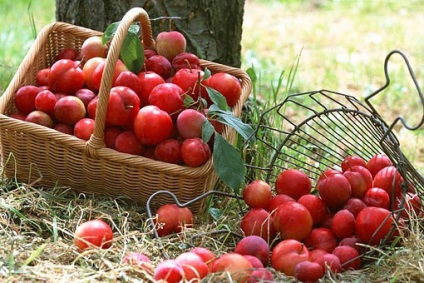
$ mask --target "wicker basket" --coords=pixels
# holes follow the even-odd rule
[[[94,133],[89,141],[84,141],[73,136],[64,134],[52,129],[7,117],[16,111],[14,104],[14,95],[18,88],[25,85],[34,85],[37,71],[50,66],[61,49],[69,47],[79,50],[85,39],[91,36],[99,36],[103,33],[80,27],[59,22],[46,26],[41,32],[0,100],[0,129],[2,165],[7,178],[15,178],[20,182],[30,183],[37,180],[37,185],[51,187],[56,185],[70,187],[76,191],[88,194],[99,194],[117,197],[127,197],[144,205],[151,194],[158,190],[170,190],[182,201],[187,201],[210,190],[215,186],[218,179],[214,171],[212,159],[202,166],[194,168],[166,163],[139,156],[122,153],[105,147],[104,140],[105,117],[114,66],[119,56],[119,51],[128,29],[133,22],[138,20],[142,30],[143,43],[146,48],[154,46],[148,13],[140,8],[132,8],[123,18],[110,46],[99,92],[99,100],[96,115]],[[239,69],[207,61],[201,60],[202,67],[206,67],[213,72],[226,72],[235,76],[241,80],[242,88],[242,96],[233,110],[234,115],[240,117],[242,108],[251,90],[251,81],[245,72]],[[234,130],[226,126],[223,133],[224,138],[231,143],[235,142],[236,134]],[[201,211],[203,203],[191,208],[196,212]],[[163,204],[169,200],[162,199],[156,205]]]

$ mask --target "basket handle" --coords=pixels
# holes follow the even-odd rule
[[[106,59],[105,66],[101,82],[98,96],[99,98],[96,111],[94,131],[91,137],[85,145],[85,153],[89,156],[96,156],[98,149],[105,147],[104,138],[104,133],[107,107],[115,66],[118,59],[123,42],[131,25],[135,20],[139,21],[142,34],[142,40],[145,48],[153,48],[155,44],[152,35],[152,30],[148,14],[144,9],[137,7],[129,10],[124,16],[120,22],[115,34],[111,42]]]
[[[401,56],[405,63],[408,69],[410,75],[414,83],[416,89],[420,98],[423,109],[423,113],[421,119],[417,125],[413,126],[414,125],[409,125],[405,118],[401,115],[397,116],[393,122],[387,130],[382,138],[382,140],[391,132],[395,125],[400,121],[406,129],[411,130],[416,130],[421,127],[424,123],[424,97],[422,92],[420,88],[413,70],[406,55],[402,51],[398,50],[392,50],[386,57],[384,65],[384,71],[386,82],[382,87],[371,94],[365,98],[365,101],[375,114],[379,116],[377,111],[369,100],[376,95],[388,87],[390,83],[390,78],[388,72],[388,64],[390,59],[392,55],[397,54]]]

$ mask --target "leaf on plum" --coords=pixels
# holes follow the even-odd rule
[[[129,70],[136,74],[140,72],[143,66],[144,62],[144,50],[140,40],[137,35],[132,32],[128,32],[127,36],[125,38],[120,51],[120,56],[123,62]]]
[[[215,130],[214,126],[210,123],[210,121],[206,119],[203,123],[202,126],[202,140],[206,143],[209,141],[213,134],[214,134]]]
[[[120,57],[123,62],[128,69],[134,73],[139,73],[143,67],[144,61],[144,50],[139,37],[140,27],[136,24],[132,24],[129,29],[127,34],[123,42],[120,52]],[[111,24],[107,27],[103,34],[102,39],[103,44],[111,41],[119,26],[120,22],[119,21]]]
[[[109,25],[108,26],[104,32],[102,38],[102,43],[105,44],[109,42],[112,38],[116,31],[118,27],[120,22],[118,21],[119,22],[114,22]]]
[[[229,108],[226,99],[221,93],[214,89],[209,87],[206,87],[207,92],[209,97],[213,103],[213,105],[215,105],[220,109],[224,110],[228,110]]]
[[[203,81],[207,79],[211,76],[211,71],[206,67],[204,70],[204,74],[202,78],[202,82]]]
[[[195,103],[194,99],[189,95],[184,95],[184,107],[187,108],[188,108]]]
[[[245,177],[244,163],[241,156],[240,152],[219,134],[215,131],[214,142],[213,156],[214,162],[214,167],[217,174],[222,181],[236,192],[237,192],[244,181]]]
[[[216,120],[233,128],[238,133],[246,140],[254,141],[255,137],[254,136],[254,131],[252,127],[248,124],[244,123],[241,119],[233,115],[233,113],[229,111],[224,111],[215,105],[211,105],[209,109],[209,114],[213,115],[214,116]]]
[[[114,22],[109,25],[104,32],[102,38],[102,43],[105,44],[109,42],[112,38],[116,32],[120,23],[120,21],[116,21],[118,22]],[[132,24],[129,29],[129,32],[133,33],[137,35],[139,34],[140,30],[140,26],[137,24]]]

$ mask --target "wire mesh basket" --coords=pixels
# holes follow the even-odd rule
[[[424,124],[424,113],[416,126],[409,125],[403,117],[399,115],[390,126],[385,122],[369,100],[388,87],[390,83],[387,67],[389,59],[395,54],[400,54],[407,66],[419,95],[420,103],[424,111],[424,98],[406,56],[401,51],[395,50],[387,55],[384,67],[386,79],[386,84],[366,98],[364,103],[353,96],[327,90],[313,91],[288,95],[282,102],[263,112],[255,131],[257,142],[254,149],[246,146],[247,153],[252,152],[247,167],[249,178],[264,180],[273,185],[281,172],[288,169],[298,169],[308,174],[312,181],[313,188],[322,173],[327,169],[341,170],[341,163],[349,155],[359,156],[366,160],[377,154],[386,154],[403,178],[402,191],[402,196],[412,189],[418,194],[422,203],[424,190],[424,178],[402,152],[400,143],[393,130],[396,124],[400,122],[409,130],[416,130]],[[393,219],[398,220],[405,201],[403,197],[399,208],[392,212]],[[386,244],[389,234],[381,244]],[[264,165],[263,160],[269,160]]]
[[[385,64],[386,84],[381,88],[366,98],[364,103],[353,96],[328,90],[321,90],[288,95],[282,102],[263,112],[255,131],[257,141],[255,152],[258,153],[257,147],[266,147],[267,157],[254,156],[247,166],[250,171],[269,182],[273,183],[282,170],[293,168],[301,169],[316,181],[324,170],[329,168],[340,169],[341,162],[349,155],[358,155],[367,160],[376,154],[385,153],[398,168],[407,183],[411,183],[421,195],[424,191],[424,179],[402,152],[400,143],[393,131],[394,125],[400,121],[408,130],[416,130],[424,124],[424,114],[417,126],[410,126],[402,116],[397,117],[391,125],[387,124],[372,105],[370,99],[383,90],[390,84],[387,68],[388,61],[393,54],[400,54],[405,60],[418,91],[424,110],[424,99],[408,61],[406,57],[402,52],[395,50],[387,56]],[[266,157],[269,161],[266,166],[255,166]],[[306,118],[300,117],[296,113],[307,113]]]

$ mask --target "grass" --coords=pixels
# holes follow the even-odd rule
[[[424,4],[420,1],[386,1],[384,6],[380,1],[290,1],[248,0],[246,4],[243,40],[243,70],[253,67],[251,75],[256,77],[252,98],[247,104],[245,118],[254,125],[258,123],[262,113],[283,100],[291,93],[327,89],[352,95],[361,100],[384,83],[383,62],[386,55],[392,48],[406,51],[421,85],[423,73],[420,68],[424,63],[421,48],[424,32],[419,28],[424,20],[421,14]],[[152,279],[144,271],[119,264],[122,257],[129,252],[136,251],[144,253],[157,263],[166,257],[172,257],[188,249],[192,241],[210,248],[218,254],[232,250],[238,238],[227,233],[213,236],[207,232],[223,229],[237,231],[241,215],[237,201],[225,198],[216,198],[211,203],[210,213],[196,217],[196,227],[175,236],[161,239],[152,238],[151,227],[143,208],[110,198],[92,198],[63,187],[45,188],[3,180],[0,189],[0,245],[5,248],[0,250],[0,279],[7,282],[141,282]],[[411,214],[409,227],[401,238],[401,245],[374,251],[369,263],[360,271],[351,271],[338,275],[326,274],[325,282],[419,282],[423,276],[424,241],[422,219]],[[0,37],[4,43],[0,48],[0,94],[5,89],[34,39],[31,13],[37,31],[54,20],[54,0],[33,1],[28,9],[28,1],[0,1],[1,11],[8,11],[1,19]],[[372,101],[390,122],[397,114],[403,114],[414,123],[422,113],[422,108],[399,58],[395,58],[390,71],[394,81],[388,92]],[[78,224],[97,217],[105,219],[112,225],[115,235],[114,248],[77,253],[73,245],[73,232]],[[408,158],[422,171],[424,167],[423,130],[411,133],[397,126],[396,132]],[[257,167],[266,166],[269,152],[266,145],[258,143],[254,149],[246,149],[246,157]],[[294,107],[284,109],[284,114],[301,121],[307,114]],[[276,127],[283,126],[278,115],[271,115],[266,122]],[[278,273],[274,273],[278,282],[293,281]],[[209,282],[222,282],[218,275],[209,277]],[[314,103],[301,100],[305,104],[315,108]],[[279,141],[270,139],[275,147]],[[269,138],[265,129],[262,136]]]
[[[424,7],[424,3],[420,1],[386,1],[384,5],[379,5],[380,1],[247,1],[242,44],[244,58],[243,67],[247,68],[253,65],[261,74],[261,89],[258,96],[280,101],[284,98],[282,92],[272,96],[271,82],[277,83],[281,70],[288,70],[296,57],[301,53],[298,71],[291,92],[301,92],[326,89],[352,95],[363,101],[365,97],[385,84],[383,66],[386,55],[392,50],[399,49],[406,53],[420,85],[424,83],[422,67],[424,63],[420,43],[424,37],[424,32],[416,28],[424,23],[420,13]],[[399,115],[403,115],[411,125],[417,125],[423,114],[423,108],[408,72],[399,56],[393,56],[389,64],[389,73],[392,81],[388,89],[370,100],[384,120],[389,124]],[[407,157],[423,172],[424,153],[423,144],[423,130],[412,132],[406,130],[402,127],[397,127],[397,133]]]
[[[7,86],[35,39],[37,32],[41,30],[45,25],[54,21],[54,0],[35,1],[21,0],[14,1],[0,0],[0,7],[3,12],[1,21],[0,38],[1,45],[0,50],[0,95]]]

